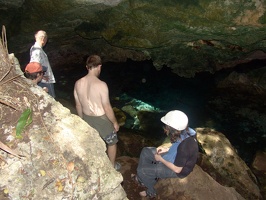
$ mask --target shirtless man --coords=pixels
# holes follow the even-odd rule
[[[121,164],[115,162],[117,149],[117,143],[118,141],[116,133],[119,131],[119,126],[110,103],[109,96],[109,92],[107,84],[98,78],[101,72],[102,63],[100,57],[96,55],[92,55],[88,57],[86,63],[86,67],[88,71],[88,74],[80,79],[75,83],[74,92],[77,114],[83,119],[91,126],[97,130],[102,138],[107,144],[107,154],[112,164],[116,170],[119,170]]]

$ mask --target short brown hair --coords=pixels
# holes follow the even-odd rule
[[[89,69],[95,68],[100,65],[102,65],[102,62],[100,56],[96,55],[92,55],[88,57],[86,63],[86,67]]]

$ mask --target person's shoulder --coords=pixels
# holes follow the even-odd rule
[[[188,134],[192,136],[196,135],[196,131],[192,128],[188,127],[187,130]]]
[[[99,82],[100,83],[106,85],[108,84],[104,81],[99,79],[98,78]]]
[[[188,137],[181,142],[184,143],[182,142],[186,143],[197,143],[197,141],[195,137],[194,136],[190,136]]]
[[[95,76],[94,78],[93,76],[93,82],[94,82],[100,85],[107,85],[104,81]]]
[[[34,45],[33,45],[30,50],[32,52],[36,53],[37,52],[41,52],[43,50],[41,48]]]
[[[75,86],[79,85],[84,79],[84,77],[83,77],[79,79],[75,82]]]
[[[104,89],[108,88],[107,84],[105,84],[107,83],[101,80],[99,78],[96,82],[95,80],[95,84],[96,84],[98,88],[103,89]]]
[[[106,83],[103,81],[99,79],[95,80],[93,83],[95,88],[97,88],[98,92],[101,93],[106,93],[108,91],[108,87]]]

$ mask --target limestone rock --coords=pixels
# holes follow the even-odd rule
[[[223,186],[218,183],[210,176],[205,172],[197,165],[196,165],[192,172],[188,176],[183,179],[174,178],[164,179],[159,180],[155,187],[157,190],[159,199],[178,200],[204,200],[208,199],[217,200],[227,199],[234,200],[245,200],[235,189],[231,187],[227,187]]]
[[[14,57],[11,62],[4,51],[0,51],[1,59],[0,75],[4,78],[0,81],[1,102],[0,106],[1,112],[1,129],[0,140],[2,144],[0,151],[0,175],[1,179],[0,186],[1,190],[0,197],[2,199],[6,198],[14,200],[22,199],[26,198],[31,199],[51,199],[55,200],[64,199],[103,199],[110,200],[127,199],[126,194],[121,185],[123,179],[122,175],[113,168],[105,152],[106,147],[98,132],[91,127],[79,117],[70,113],[70,111],[57,102],[40,88],[32,83],[21,75],[21,71],[17,73],[13,67],[9,69],[9,66],[15,66],[17,62]],[[27,121],[23,127],[19,136],[17,123],[23,124]],[[25,110],[29,110],[30,114],[26,117],[24,117]],[[2,149],[8,147],[7,151]],[[0,50],[3,50],[2,45]]]
[[[255,156],[254,160],[252,164],[253,169],[254,169],[258,171],[262,171],[260,172],[266,173],[266,152],[258,151]]]
[[[260,192],[257,181],[255,176],[250,169],[245,163],[238,155],[235,150],[232,146],[227,138],[221,133],[211,129],[207,128],[197,128],[197,137],[199,142],[201,146],[201,151],[206,155],[206,159],[203,159],[200,164],[215,180],[224,185],[235,188],[238,193],[246,199],[262,199]],[[205,168],[206,165],[211,165],[212,169],[208,167]]]
[[[266,152],[260,151],[258,151],[255,156],[252,165],[252,170],[258,179],[259,181],[259,187],[260,185],[262,195],[265,200],[266,198]]]

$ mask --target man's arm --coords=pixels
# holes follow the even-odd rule
[[[103,82],[103,87],[101,93],[101,101],[103,102],[101,102],[106,115],[111,122],[113,123],[115,131],[117,132],[119,131],[119,127],[118,123],[114,114],[114,112],[110,103],[109,96],[109,91],[107,86],[106,83]]]
[[[75,83],[74,91],[74,95],[76,107],[77,113],[81,118],[83,118],[83,114],[82,107],[77,94],[76,87],[77,83]]]
[[[155,159],[156,161],[160,161],[161,162],[165,165],[170,169],[176,173],[180,173],[182,171],[183,167],[179,167],[168,161],[165,160],[165,158],[164,160],[160,154],[155,154]]]

